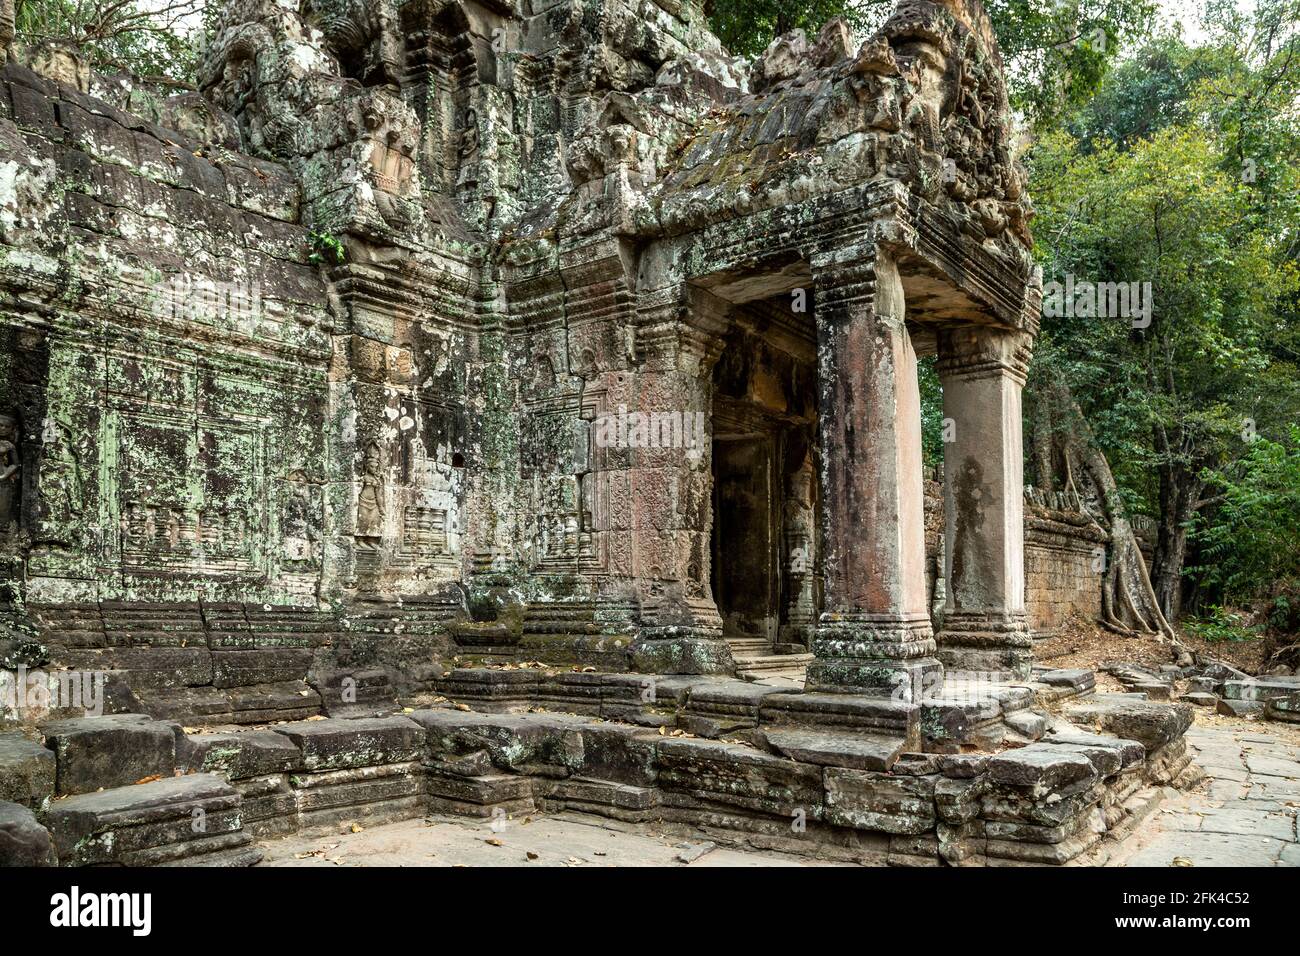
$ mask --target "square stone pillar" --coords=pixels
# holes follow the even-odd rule
[[[1032,660],[1032,640],[1025,611],[1022,414],[1021,396],[1030,352],[1030,336],[983,327],[969,326],[940,332],[938,371],[942,387],[945,422],[945,563],[947,606],[937,654],[947,668],[1028,676]]]
[[[807,689],[894,695],[911,702],[942,680],[926,604],[920,407],[915,354],[904,321],[904,296],[896,265],[882,251],[868,247],[836,253],[832,261],[814,264],[819,370],[819,419],[823,497],[821,532],[825,579],[824,607],[813,642],[814,661],[808,668]]]
[[[641,365],[630,377],[629,412],[635,412],[649,442],[636,440],[636,429],[630,429],[631,448],[625,448],[632,505],[633,567],[641,604],[641,624],[631,650],[632,666],[639,671],[686,674],[734,673],[735,665],[709,585],[712,482],[712,369],[721,353],[725,319],[691,299],[681,310],[671,300],[660,309],[643,308],[636,341]]]

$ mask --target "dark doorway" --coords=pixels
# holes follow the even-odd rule
[[[769,643],[775,640],[778,623],[778,534],[777,505],[773,487],[773,442],[764,437],[715,438],[713,449],[714,476],[712,590],[728,636],[761,638]]]

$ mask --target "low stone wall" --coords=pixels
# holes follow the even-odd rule
[[[1095,621],[1101,610],[1104,558],[1108,540],[1107,535],[1082,514],[1027,507],[1025,522],[1025,558],[1026,604],[1031,626],[1037,637],[1049,636],[1057,632],[1066,621],[1075,615]]]
[[[1197,775],[1182,739],[1192,708],[1119,696],[1073,696],[1057,703],[1065,720],[1032,712],[1025,687],[995,690],[968,704],[931,702],[930,710],[881,699],[751,690],[746,702],[733,682],[694,678],[694,685],[666,688],[652,699],[620,697],[624,721],[567,713],[485,713],[457,703],[380,718],[320,718],[241,732],[187,732],[178,724],[131,714],[57,722],[44,726],[44,746],[16,735],[0,735],[0,801],[16,859],[56,858],[62,865],[191,863],[248,864],[261,858],[253,840],[356,823],[377,824],[439,811],[483,818],[563,809],[692,828],[718,839],[865,863],[914,865],[1055,864],[1068,862],[1109,836],[1119,836],[1153,806],[1163,784],[1185,785]],[[637,675],[585,675],[588,700],[620,706],[619,688]],[[995,720],[1020,728],[986,750],[971,752]]]

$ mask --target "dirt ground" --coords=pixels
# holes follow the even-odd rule
[[[1151,638],[1129,638],[1104,629],[1095,622],[1075,616],[1067,622],[1060,633],[1036,646],[1035,655],[1039,662],[1062,668],[1085,668],[1097,670],[1109,663],[1133,664],[1155,668],[1175,661],[1170,645]],[[1270,637],[1247,641],[1207,641],[1179,628],[1182,643],[1193,653],[1204,659],[1218,660],[1251,674],[1259,673],[1276,644]]]

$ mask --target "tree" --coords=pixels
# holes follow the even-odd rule
[[[1130,505],[1155,515],[1159,528],[1151,576],[1161,610],[1170,620],[1179,612],[1191,521],[1218,499],[1206,494],[1207,476],[1244,456],[1257,429],[1280,429],[1296,409],[1293,357],[1282,354],[1296,334],[1286,311],[1298,287],[1292,247],[1300,222],[1293,205],[1269,199],[1270,216],[1259,216],[1260,195],[1234,163],[1235,137],[1207,119],[1203,82],[1192,82],[1187,102],[1170,111],[1162,127],[1149,135],[1093,124],[1087,146],[1064,131],[1044,136],[1032,153],[1033,191],[1041,213],[1035,231],[1047,278],[1072,275],[1081,281],[1131,280],[1150,283],[1153,306],[1149,327],[1136,329],[1127,322],[1090,313],[1047,318],[1037,360],[1052,365],[1087,401],[1083,410],[1115,469],[1117,484]],[[1120,71],[1111,80],[1121,84],[1142,74]]]
[[[1050,125],[1069,109],[1081,105],[1097,90],[1108,67],[1124,45],[1148,32],[1154,8],[1153,0],[987,0],[984,4],[992,22],[1007,70],[1011,103],[1041,129]],[[713,29],[728,50],[737,55],[753,56],[762,51],[775,36],[798,27],[813,34],[833,17],[844,17],[854,31],[865,36],[883,23],[895,5],[895,0],[709,0],[705,9]]]
[[[16,39],[21,43],[62,42],[75,46],[99,73],[125,72],[144,79],[184,84],[192,81],[197,60],[196,37],[211,16],[210,5],[201,0],[16,0]]]

